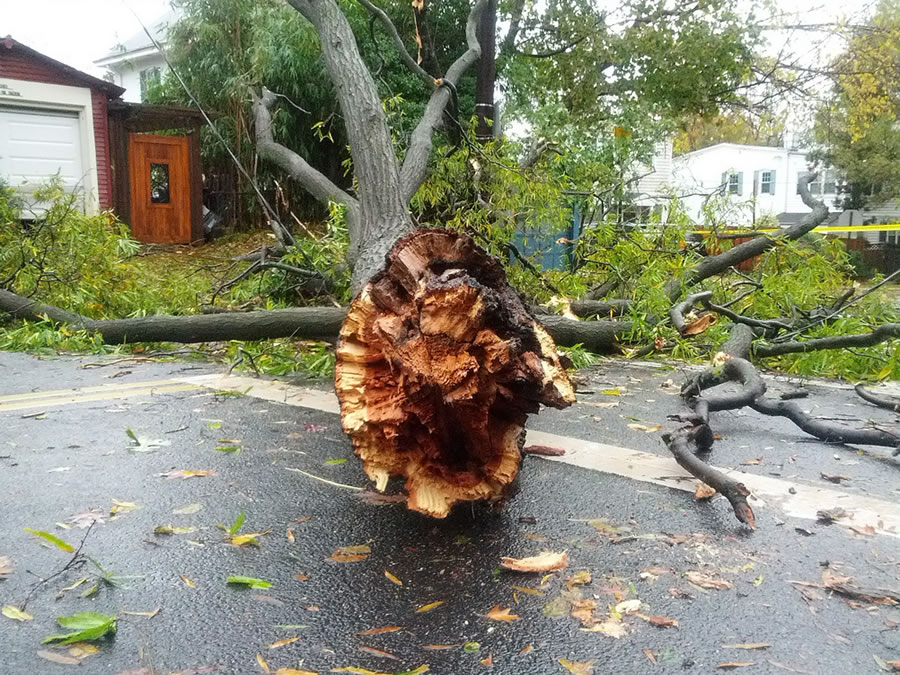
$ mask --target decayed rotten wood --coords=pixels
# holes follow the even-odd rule
[[[518,473],[525,418],[542,404],[563,409],[576,399],[565,370],[561,367],[552,339],[509,286],[500,263],[480,250],[469,237],[446,230],[425,229],[414,232],[399,240],[388,255],[385,268],[371,279],[350,307],[338,345],[335,381],[343,425],[376,488],[383,491],[391,474],[405,476],[409,508],[436,517],[445,517],[456,502],[497,497]]]

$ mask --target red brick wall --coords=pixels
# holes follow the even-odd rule
[[[84,84],[76,81],[66,73],[19,52],[5,48],[0,43],[0,77],[35,82],[73,86],[84,86]],[[93,126],[95,141],[100,209],[107,209],[111,207],[110,159],[109,154],[107,110],[107,94],[101,90],[91,89]]]

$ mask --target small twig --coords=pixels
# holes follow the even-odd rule
[[[855,304],[868,295],[900,274],[900,268],[886,277],[881,281],[850,301],[834,310],[826,316],[804,326],[791,333],[782,336],[776,341],[782,342],[787,340],[806,331],[815,326],[825,322],[837,315],[841,311]]]
[[[308,477],[330,485],[356,491],[363,491],[365,488],[334,482],[307,472],[298,468],[289,467],[285,467],[287,470],[300,473]]]
[[[86,563],[86,557],[80,553],[97,520],[92,520],[73,555],[71,559],[60,569],[56,572],[45,578],[41,578],[32,585],[31,589],[19,609],[24,611],[37,590],[50,581],[76,566]]]

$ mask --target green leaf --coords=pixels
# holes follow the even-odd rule
[[[215,450],[220,452],[227,453],[238,453],[241,451],[241,447],[237,445],[221,445],[215,447]]]
[[[75,548],[63,540],[48,532],[44,531],[36,530],[29,528],[25,528],[26,531],[46,540],[66,552],[74,552]]]
[[[254,588],[263,589],[272,587],[272,583],[258,578],[234,575],[229,575],[225,583],[231,584],[244,585],[250,588]]]
[[[228,534],[232,536],[238,533],[240,529],[245,521],[245,512],[241,511],[237,517],[234,522],[228,529]]]
[[[50,635],[44,638],[43,643],[54,642],[65,644],[82,641],[90,641],[97,640],[108,634],[115,633],[117,628],[115,615],[110,616],[94,612],[85,611],[77,613],[67,617],[58,617],[57,620],[60,626],[73,630],[71,632]]]
[[[348,460],[345,458],[337,458],[335,459],[329,459],[325,461],[325,464],[332,465],[336,465],[345,463]]]
[[[126,427],[125,431],[127,435],[136,445],[140,446],[141,442],[135,432],[130,428]]]

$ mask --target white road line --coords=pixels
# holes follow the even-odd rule
[[[797,519],[816,520],[816,511],[841,506],[851,515],[836,521],[838,525],[862,529],[870,525],[877,533],[900,538],[900,503],[850,493],[810,483],[798,483],[766,476],[719,468],[724,473],[744,483],[753,494],[752,503],[753,507],[776,507],[786,515]],[[533,430],[527,432],[527,443],[565,449],[566,455],[547,459],[692,493],[698,483],[671,458],[621,447]],[[206,375],[182,378],[183,382],[219,390],[236,390],[261,399],[337,414],[340,408],[333,392],[298,387],[277,381],[238,376]]]

